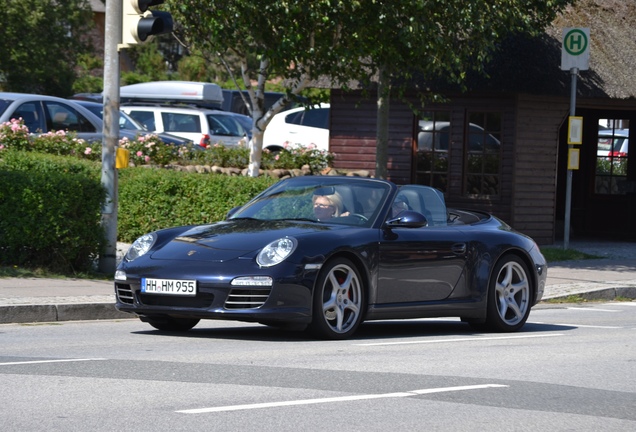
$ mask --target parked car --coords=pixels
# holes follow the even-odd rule
[[[446,121],[440,121],[434,122],[432,121],[420,120],[418,126],[419,126],[418,137],[418,151],[430,151],[434,148],[437,151],[448,151],[450,138],[450,122]],[[491,134],[486,134],[484,128],[474,123],[469,123],[469,150],[472,152],[483,152],[484,150],[490,152],[499,152],[501,144],[500,140]],[[433,141],[435,135],[435,144]]]
[[[223,98],[222,109],[225,111],[233,112],[249,116],[249,110],[244,101],[251,103],[248,91],[245,90],[241,91],[233,89],[222,89]],[[264,95],[264,109],[267,110],[285,95],[281,92],[272,92],[266,91]],[[282,110],[287,110],[293,108],[295,104],[293,102],[289,102]],[[300,101],[306,101],[306,98],[302,97],[296,97]]]
[[[152,106],[148,105],[122,105],[120,109],[143,125],[150,131],[162,133],[168,133],[188,139],[204,147],[217,143],[221,143],[227,146],[235,146],[242,142],[248,142],[252,130],[246,130],[238,116],[247,117],[240,114],[210,109],[203,109],[165,104]]]
[[[352,336],[363,321],[372,320],[431,317],[459,317],[477,329],[507,332],[519,330],[526,321],[531,309],[542,297],[547,275],[547,264],[536,243],[495,217],[479,211],[447,209],[442,192],[426,186],[412,185],[397,186],[386,180],[356,177],[304,176],[279,181],[243,206],[232,211],[226,220],[211,224],[168,228],[143,235],[132,244],[115,272],[116,308],[131,313],[162,331],[188,331],[202,319],[234,320],[261,323],[266,325],[308,327],[320,338],[344,339]]]
[[[609,153],[610,158],[622,158],[628,156],[628,150],[629,140],[628,135],[619,139],[615,138],[613,144],[611,151]]]
[[[330,104],[321,104],[316,107],[311,108],[299,107],[281,112],[275,115],[265,129],[263,141],[263,148],[272,151],[278,151],[284,148],[285,144],[298,145],[305,147],[313,145],[318,149],[328,151],[329,149],[329,134]]]
[[[0,123],[22,118],[31,133],[44,133],[61,130],[75,132],[78,138],[88,141],[102,141],[103,122],[101,118],[75,101],[51,96],[32,94],[0,92]],[[119,137],[132,139],[137,136],[138,131],[121,129]]]
[[[76,132],[78,137],[90,141],[101,140],[102,134],[102,121],[90,111],[74,102],[65,99],[50,96],[30,94],[1,92],[0,97],[0,122],[5,122],[14,119],[22,118],[31,133],[46,133],[52,131],[63,130]]]
[[[149,131],[141,124],[124,112],[120,110],[119,125],[120,130],[124,129],[132,132],[136,134],[148,134],[152,133]],[[164,143],[175,145],[185,145],[193,143],[188,139],[174,135],[165,133],[155,133]],[[92,113],[96,115],[101,119],[103,119],[103,104],[101,103],[93,102],[85,100],[75,100],[75,102],[91,111]]]

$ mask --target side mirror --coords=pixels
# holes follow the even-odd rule
[[[226,215],[226,220],[228,219],[239,210],[242,206],[237,206],[228,211],[228,213]]]
[[[418,212],[410,210],[404,210],[395,217],[387,221],[386,225],[391,228],[393,227],[410,228],[417,228],[424,227],[428,225],[428,221],[424,215]]]

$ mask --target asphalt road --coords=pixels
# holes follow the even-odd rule
[[[157,332],[137,320],[0,325],[0,421],[3,431],[45,430],[50,431],[182,431],[206,430],[266,431],[385,431],[390,430],[487,431],[636,431],[636,302],[542,305],[535,308],[522,332],[510,334],[474,333],[458,320],[414,320],[365,323],[354,340],[333,342],[316,341],[300,333],[285,332],[257,325],[215,321],[202,323],[185,336]]]

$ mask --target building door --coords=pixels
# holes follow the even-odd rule
[[[631,158],[629,151],[630,134],[636,141],[636,114],[630,111],[586,110],[577,110],[577,116],[583,116],[583,145],[573,147],[580,149],[580,165],[578,170],[573,170],[571,206],[571,238],[594,237],[636,240],[636,155],[633,144]],[[566,121],[560,135],[557,219],[564,215],[568,149],[567,138]]]

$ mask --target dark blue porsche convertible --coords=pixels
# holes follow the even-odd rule
[[[282,327],[308,328],[319,338],[342,339],[352,336],[363,321],[431,317],[459,317],[476,329],[503,332],[518,330],[526,323],[531,307],[541,299],[547,275],[546,261],[534,241],[487,213],[446,208],[442,192],[419,184],[398,186],[388,181],[353,177],[307,176],[281,180],[243,206],[230,212],[226,220],[206,225],[176,227],[145,234],[134,242],[117,268],[115,276],[116,308],[131,313],[161,331],[188,331],[202,319],[238,320]]]

